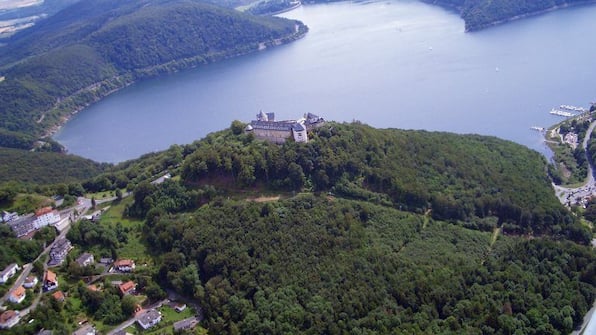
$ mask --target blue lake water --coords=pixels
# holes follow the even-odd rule
[[[596,33],[596,5],[561,10],[472,33],[464,33],[464,22],[454,12],[410,0],[348,2],[304,6],[282,15],[305,22],[311,28],[306,37],[293,43],[235,59],[145,81],[128,87],[91,106],[74,117],[55,137],[72,153],[104,162],[117,162],[137,157],[146,152],[167,149],[170,145],[189,143],[215,131],[228,127],[233,119],[249,122],[259,110],[276,113],[278,119],[293,119],[309,111],[336,122],[357,120],[381,128],[420,129],[492,135],[511,140],[542,152],[546,151],[540,133],[530,130],[530,126],[548,126],[561,119],[548,113],[552,107],[568,104],[586,107],[596,98],[596,45],[591,39]]]

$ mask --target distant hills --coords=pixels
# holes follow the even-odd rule
[[[592,0],[420,0],[424,2],[456,8],[465,22],[466,31],[473,31],[488,27],[497,24],[559,8],[596,2]]]
[[[271,17],[258,17],[192,0],[83,0],[9,39],[7,45],[0,50],[0,146],[27,149],[31,148],[34,140],[47,135],[48,131],[64,122],[70,115],[113,91],[142,78],[195,66],[255,51],[261,46],[283,43],[302,36],[308,30],[301,22]]]

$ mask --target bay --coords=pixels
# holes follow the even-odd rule
[[[531,126],[548,126],[561,119],[548,113],[552,107],[567,104],[587,107],[596,97],[596,67],[594,61],[596,45],[587,38],[596,34],[596,6],[569,8],[471,33],[464,32],[464,23],[455,12],[411,0],[392,0],[306,5],[282,15],[286,17],[301,20],[310,27],[309,33],[301,40],[254,54],[134,84],[102,100],[76,115],[54,137],[72,153],[103,162],[118,162],[137,157],[148,152],[166,149],[171,145],[189,143],[215,131],[228,127],[233,119],[249,122],[260,110],[276,113],[278,119],[296,119],[309,111],[330,120],[349,122],[356,120],[381,128],[419,129],[491,135],[514,141],[546,154],[547,150],[539,133],[529,130]]]

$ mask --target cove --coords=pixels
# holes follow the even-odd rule
[[[334,121],[358,120],[375,127],[413,129],[492,135],[511,140],[542,152],[547,152],[540,133],[529,130],[531,126],[547,127],[561,119],[549,114],[550,108],[565,104],[587,107],[595,97],[596,69],[593,62],[596,46],[587,39],[596,33],[596,6],[577,7],[561,10],[472,33],[464,33],[464,22],[453,12],[412,0],[364,1],[302,6],[281,16],[303,21],[311,30],[302,40],[254,54],[134,84],[102,100],[76,115],[54,137],[72,153],[103,162],[118,162],[134,158],[148,152],[166,149],[171,145],[189,143],[215,131],[228,127],[233,119],[249,122],[260,111],[275,112],[278,119],[298,118],[308,111]]]

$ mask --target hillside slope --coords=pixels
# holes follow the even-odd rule
[[[291,142],[280,146],[251,139],[250,135],[243,134],[235,136],[229,132],[207,136],[183,162],[182,176],[186,183],[204,185],[219,181],[218,187],[265,185],[271,188],[298,190],[306,186],[316,191],[330,191],[337,195],[384,204],[421,213],[430,212],[435,219],[468,221],[474,218],[496,217],[508,232],[543,234],[557,231],[577,240],[589,241],[589,234],[584,235],[571,215],[558,202],[546,173],[546,162],[543,156],[520,145],[491,137],[393,129],[379,130],[360,124],[343,124],[331,123],[314,131],[311,142],[304,145]],[[477,222],[469,225],[484,225]]]
[[[589,246],[579,246],[568,239],[588,244],[592,235],[557,201],[545,172],[546,162],[541,155],[515,143],[484,136],[373,128],[360,124],[327,123],[311,132],[308,143],[271,144],[241,132],[241,125],[234,121],[229,130],[213,133],[202,140],[121,166],[131,170],[152,162],[172,166],[171,172],[182,176],[157,185],[141,182],[134,191],[134,203],[127,207],[125,214],[144,219],[143,237],[157,264],[156,281],[200,302],[208,331],[219,334],[343,334],[513,334],[567,334],[578,324],[596,296],[595,253]],[[245,201],[260,193],[281,195],[254,201]]]
[[[0,84],[0,128],[6,137],[13,132],[21,132],[38,137],[47,134],[48,130],[64,122],[71,113],[123,86],[144,77],[178,70],[258,50],[260,45],[271,45],[285,42],[302,36],[308,28],[298,22],[277,18],[253,16],[191,0],[88,0],[78,2],[34,27],[14,36],[5,47],[0,48],[1,75],[5,78]],[[0,146],[10,146],[11,141],[3,141]]]
[[[477,30],[500,23],[515,19],[522,17],[538,14],[546,11],[569,6],[593,3],[596,1],[590,0],[421,0],[424,2],[452,7],[456,8],[465,22],[466,30],[471,31]]]

